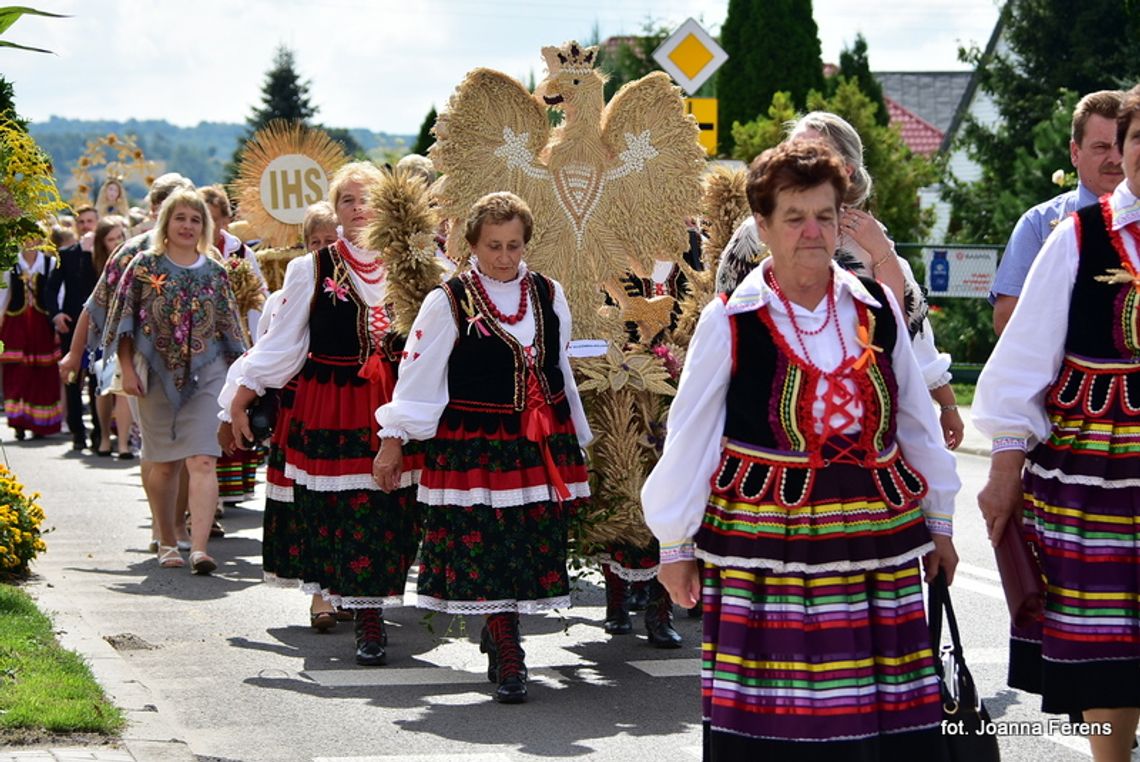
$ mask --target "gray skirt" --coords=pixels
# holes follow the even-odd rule
[[[157,462],[172,462],[196,455],[218,457],[222,454],[217,439],[220,406],[217,399],[225,380],[227,366],[223,358],[218,358],[200,372],[196,390],[177,412],[164,393],[159,383],[147,383],[147,395],[138,399],[138,419],[142,437],[141,459]]]

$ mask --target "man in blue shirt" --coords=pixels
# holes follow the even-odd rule
[[[1070,146],[1071,161],[1078,175],[1078,188],[1061,194],[1026,211],[1017,222],[999,264],[989,299],[993,307],[993,324],[995,332],[1000,335],[1012,313],[1029,269],[1045,240],[1059,221],[1072,212],[1096,202],[1099,197],[1112,191],[1123,179],[1121,150],[1116,145],[1116,115],[1123,97],[1122,91],[1099,91],[1084,96],[1074,109]]]

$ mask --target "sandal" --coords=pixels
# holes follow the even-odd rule
[[[215,560],[206,553],[202,551],[193,551],[190,555],[190,562],[193,573],[201,575],[208,575],[217,568],[217,564]]]
[[[160,568],[184,568],[185,562],[176,546],[166,546],[159,544],[157,558]]]
[[[335,628],[337,617],[335,612],[330,610],[315,612],[310,611],[310,622],[313,629],[323,633]]]
[[[153,554],[157,554],[161,543],[156,539],[152,539],[149,543],[148,548],[148,552]]]

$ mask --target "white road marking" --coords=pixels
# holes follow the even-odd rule
[[[973,576],[978,577],[992,581],[1000,585],[1001,581],[999,573],[995,570],[970,564],[964,562],[960,562],[957,567],[957,572],[961,573],[963,572]]]
[[[999,600],[1005,601],[1004,592],[1000,585],[996,585],[989,583],[976,580],[966,575],[962,575],[956,574],[951,588],[952,590],[963,589],[974,592]]]

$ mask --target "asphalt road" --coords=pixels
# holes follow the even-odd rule
[[[212,578],[196,578],[186,570],[162,570],[146,551],[150,525],[136,466],[70,453],[66,439],[17,443],[2,429],[5,461],[30,488],[41,491],[47,516],[49,552],[37,561],[31,591],[55,617],[64,643],[86,652],[102,682],[133,720],[124,742],[138,760],[361,761],[384,760],[492,761],[555,758],[614,760],[700,759],[698,620],[678,617],[686,647],[672,652],[648,647],[637,618],[633,636],[610,638],[599,627],[605,608],[599,576],[590,572],[578,581],[572,609],[543,617],[523,617],[524,645],[532,674],[530,702],[517,707],[494,704],[477,640],[480,621],[437,615],[427,620],[416,608],[390,609],[389,665],[365,669],[353,664],[351,624],[323,636],[308,628],[306,596],[260,583],[260,513],[255,503],[226,514],[227,537],[210,546],[221,567]],[[1007,616],[991,552],[973,499],[989,465],[983,456],[958,455],[963,484],[956,522],[956,541],[962,561],[952,592],[965,639],[967,659],[995,721],[1044,721],[1037,698],[1005,688]],[[1084,738],[1033,735],[1001,738],[1003,759],[1063,762],[1090,758]]]

